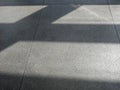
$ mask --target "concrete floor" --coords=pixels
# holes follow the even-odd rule
[[[0,0],[0,90],[120,90],[120,0],[59,0]]]

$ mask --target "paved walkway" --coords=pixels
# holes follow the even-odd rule
[[[118,0],[64,0],[17,0],[0,0],[0,90],[120,90],[120,36],[120,1]]]

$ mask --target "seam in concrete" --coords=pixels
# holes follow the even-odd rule
[[[28,60],[26,62],[25,68],[23,74],[21,78],[20,85],[18,90],[21,90],[22,88],[25,77],[25,74],[28,64],[31,54],[33,45],[32,44],[28,53]],[[35,40],[38,30],[39,26],[41,19],[40,21],[41,15],[42,12],[40,12],[40,16],[37,17],[39,17],[38,20],[40,20],[36,23],[38,23],[36,27],[35,32],[33,36],[32,40]]]
[[[120,38],[117,27],[116,27],[115,23],[111,9],[110,4],[111,6],[110,1],[111,0],[108,0],[108,6],[111,16],[112,16],[113,26],[115,30],[117,38],[118,38],[120,44]]]
[[[32,51],[33,46],[31,45],[28,55],[28,60],[26,62],[25,68],[22,76],[20,82],[19,90],[23,89],[22,88],[25,77],[25,74],[28,64]],[[109,0],[107,0],[108,2],[108,7],[110,11],[111,17],[112,15],[112,20],[114,25],[113,26],[114,28],[119,41],[120,43],[120,38],[115,24],[114,21],[113,16],[111,11],[110,4]],[[40,20],[42,12],[41,12],[39,17],[38,20],[39,18],[38,24],[36,28],[35,32],[33,36],[33,37],[32,41],[33,40],[36,38],[38,31],[40,23],[41,20]],[[43,5],[45,5],[45,0],[43,0]]]

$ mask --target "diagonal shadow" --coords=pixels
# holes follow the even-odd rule
[[[12,45],[17,42],[22,41],[30,41],[59,42],[70,42],[75,43],[73,42],[81,43],[79,42],[92,43],[112,43],[119,44],[119,42],[117,38],[116,32],[115,32],[113,24],[53,24],[54,21],[74,10],[78,8],[74,7],[73,8],[70,4],[69,9],[61,10],[59,9],[61,8],[56,8],[56,11],[60,12],[56,15],[53,15],[54,17],[50,19],[46,19],[48,20],[47,27],[46,25],[46,21],[43,20],[46,20],[38,17],[41,15],[41,12],[48,11],[50,11],[49,10],[51,6],[49,6],[15,23],[10,24],[2,23],[0,25],[0,51],[1,51]],[[32,89],[39,90],[119,90],[120,86],[120,83],[118,82],[114,82],[104,81],[100,82],[98,79],[98,81],[90,80],[74,79],[58,78],[50,77],[46,77],[38,76],[40,77],[34,76],[26,76],[22,89],[29,90],[34,90]],[[0,84],[0,89],[3,90],[19,90],[19,86],[22,76],[18,75],[12,75],[1,73],[0,74],[0,79],[1,77]],[[39,20],[41,20],[40,23],[39,22],[38,24]],[[16,85],[12,85],[16,83]],[[119,23],[118,25],[115,26],[119,26]],[[95,29],[98,28],[98,30]],[[46,12],[49,13],[51,12]],[[38,28],[39,25],[39,30]],[[107,38],[106,36],[107,34]]]
[[[39,11],[38,11],[35,13],[15,23],[9,24],[5,24],[7,23],[0,24],[0,51],[6,48],[19,41],[33,41],[33,39],[35,35],[36,31],[37,30],[40,18],[38,17],[41,15],[41,11],[42,13],[45,9],[45,11],[49,9],[49,7],[47,7],[43,9]],[[64,14],[66,14],[75,9],[75,8],[72,7],[70,8],[69,9],[64,11],[64,13],[62,13],[57,16],[53,18],[51,22],[55,20],[60,17],[64,16]],[[37,39],[34,40],[35,41],[37,41]]]
[[[6,23],[0,24],[0,51],[12,45],[17,42],[22,41],[38,41],[57,42],[77,42],[96,43],[119,43],[117,35],[114,29],[114,25],[112,24],[53,24],[53,22],[71,12],[78,8],[71,5],[68,5],[67,8],[63,7],[59,8],[57,6],[55,10],[56,14],[53,12],[48,12],[55,7],[50,6],[48,6],[27,17],[22,19],[17,22],[13,23]],[[46,12],[45,15],[42,15],[41,11],[42,12]],[[48,18],[49,16],[50,18],[50,19]],[[43,18],[38,18],[41,17]],[[38,28],[39,25],[39,30]],[[117,26],[119,26],[118,24]],[[37,35],[35,34],[37,33]],[[36,35],[36,38],[35,36]]]

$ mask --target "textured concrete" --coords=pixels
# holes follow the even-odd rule
[[[25,66],[27,63],[28,58],[31,46],[31,43],[26,43],[26,40],[32,41],[38,24],[37,24],[39,21],[39,14],[34,14],[42,8],[40,7],[36,7],[26,6],[28,7],[22,6],[24,7],[17,6],[11,7],[7,6],[5,7],[0,7],[0,27],[0,74],[1,72],[0,79],[0,89],[3,90],[18,90],[20,85],[19,86],[20,82],[22,76],[18,77],[19,73],[21,75],[23,75],[25,67]],[[9,74],[13,74],[14,76],[15,77],[5,75],[5,77],[4,78],[4,74],[7,74],[5,73]]]
[[[120,5],[110,5],[110,9],[112,14],[115,25],[115,27],[119,37],[120,39],[120,24],[119,26],[120,22],[120,14],[119,9],[120,11]]]
[[[104,90],[102,89],[109,90],[116,90],[119,88],[118,84],[111,84],[111,86],[105,81],[109,82],[109,80],[114,82],[115,81],[120,79],[118,74],[120,70],[119,67],[119,56],[120,50],[118,38],[112,21],[112,17],[108,6],[76,6],[72,5],[66,6],[62,5],[53,5],[46,9],[46,7],[44,10],[41,14],[41,18],[38,30],[36,36],[35,40],[41,41],[43,42],[33,42],[31,53],[28,64],[28,68],[26,70],[26,76],[23,83],[22,90],[26,90],[27,89],[31,90],[33,89],[37,90],[41,89],[46,90],[50,89],[53,90],[59,89],[60,90],[67,90],[65,89],[72,90]],[[104,83],[99,83],[99,81],[102,81]],[[98,82],[93,83],[95,82],[93,81],[98,81]],[[38,78],[33,78],[36,77]]]
[[[119,7],[120,5],[116,5],[112,0],[109,0],[109,5],[107,0],[45,0],[27,0],[23,1],[11,0],[1,0],[0,3],[0,65],[0,90],[120,90],[120,50],[119,39],[120,33],[119,29],[120,19]],[[47,5],[40,5],[42,4],[49,4]]]

